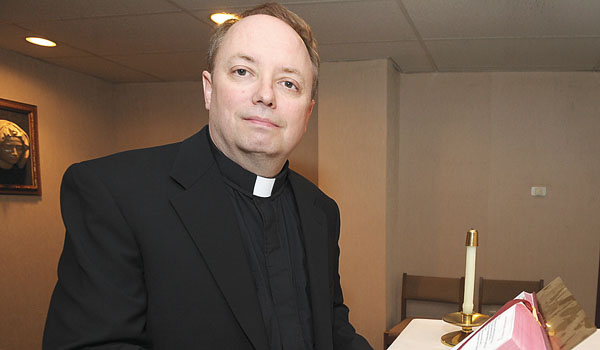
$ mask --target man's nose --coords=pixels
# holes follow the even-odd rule
[[[253,103],[256,104],[261,103],[268,107],[272,108],[276,108],[276,101],[274,89],[273,85],[273,81],[270,79],[260,79],[253,97]]]
[[[11,156],[18,156],[18,154],[19,154],[16,146],[13,146],[10,153],[11,153]]]

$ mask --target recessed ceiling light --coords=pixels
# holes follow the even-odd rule
[[[37,45],[47,47],[55,47],[57,44],[54,42],[43,38],[37,37],[27,37],[26,40],[31,43]]]
[[[228,13],[215,13],[210,16],[210,17],[212,21],[218,24],[221,24],[230,19],[238,18],[236,15]]]

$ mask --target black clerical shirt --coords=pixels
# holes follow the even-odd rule
[[[276,350],[313,350],[312,316],[309,300],[309,292],[305,264],[305,258],[299,218],[293,191],[287,179],[288,169],[287,161],[281,172],[273,179],[262,178],[246,170],[228,158],[216,148],[209,136],[213,154],[227,187],[228,193],[233,205],[241,233],[249,265],[253,275],[258,299],[271,349]]]

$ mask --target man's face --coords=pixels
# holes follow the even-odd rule
[[[286,159],[291,152],[300,141],[306,129],[314,102],[311,98],[313,75],[311,62],[303,41],[294,30],[281,20],[267,15],[254,15],[240,20],[229,29],[217,53],[213,73],[203,72],[205,105],[209,112],[209,125],[211,136],[217,147],[233,160],[241,164],[240,159],[250,159],[258,153],[274,159]]]
[[[19,139],[13,138],[7,138],[0,146],[0,160],[1,160],[11,165],[11,166],[17,163],[21,158],[23,154],[24,150],[23,143]]]

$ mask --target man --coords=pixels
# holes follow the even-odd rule
[[[335,203],[302,177],[288,169],[286,159],[304,134],[314,102],[319,60],[311,30],[301,19],[280,5],[268,4],[243,13],[240,21],[232,21],[219,28],[211,40],[209,71],[203,73],[205,105],[209,112],[209,127],[179,144],[128,152],[72,166],[66,172],[61,193],[63,216],[67,231],[64,250],[59,265],[59,279],[52,299],[44,337],[44,349],[98,348],[103,349],[372,349],[350,324],[339,281],[338,262],[339,211]]]

